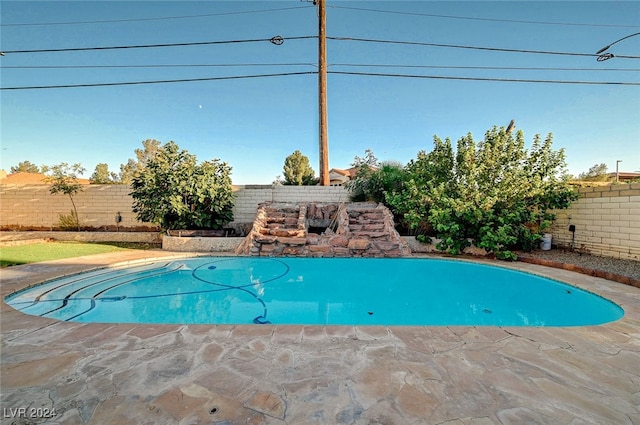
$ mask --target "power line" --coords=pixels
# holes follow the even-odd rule
[[[328,71],[328,74],[362,76],[407,78],[428,79],[500,82],[539,83],[564,84],[601,85],[640,85],[638,82],[611,82],[589,81],[551,80],[519,79],[445,76],[403,74],[360,72],[336,71]],[[274,77],[304,75],[317,75],[316,71],[308,71],[306,72],[299,72],[267,74],[215,77],[186,79],[162,80],[127,82],[78,84],[35,86],[7,87],[0,87],[0,90],[17,90],[40,89],[71,88],[137,85],[210,81]]]
[[[456,80],[475,81],[511,82],[530,83],[572,84],[593,85],[636,85],[640,86],[640,82],[610,82],[588,81],[549,80],[519,79],[495,78],[473,77],[436,76],[432,75],[390,74],[392,73],[370,73],[358,72],[336,71],[329,71],[330,74],[362,76],[387,77],[406,78],[431,79]]]
[[[152,48],[167,47],[190,46],[206,45],[229,44],[261,42],[269,41],[275,44],[281,44],[284,42],[284,38],[277,36],[270,39],[255,39],[233,40],[217,41],[195,42],[175,43],[140,45],[110,46],[100,47],[69,48],[51,49],[19,50],[6,50],[1,52],[4,54],[33,53],[45,53],[58,52],[81,51],[111,50],[122,49]],[[298,37],[289,37],[285,40],[295,40],[317,38],[317,36],[302,36]]]
[[[269,77],[275,77],[301,75],[317,74],[316,72],[310,71],[308,72],[296,72],[288,73],[266,74],[233,76],[200,78],[186,79],[164,80],[126,82],[104,83],[72,84],[64,85],[29,86],[13,87],[0,87],[0,90],[19,90],[42,89],[68,88],[91,87],[119,86],[152,84],[175,83],[194,82],[226,80],[260,78]]]
[[[0,24],[0,27],[43,26],[90,24],[119,23],[182,19],[248,14],[312,8],[315,6],[310,5],[300,6],[257,10],[214,13],[161,17],[138,18],[103,20],[56,22],[18,23]],[[619,28],[638,28],[640,25],[608,24],[536,21],[505,19],[449,15],[414,12],[407,12],[377,9],[340,6],[333,5],[328,7],[339,9],[403,15],[433,17],[438,18],[468,20],[511,23],[565,26],[606,27]]]
[[[59,22],[24,23],[0,24],[0,27],[36,26],[66,25],[85,24],[121,23],[124,22],[135,22],[161,20],[185,19],[206,17],[236,15],[269,12],[309,8],[314,6],[295,6],[297,7],[276,8],[272,9],[254,10],[247,11],[225,12],[205,14],[187,15],[180,16],[162,17],[139,18],[108,20],[81,21]]]
[[[74,51],[90,51],[147,48],[174,47],[209,45],[262,42],[269,41],[275,44],[281,44],[286,40],[291,40],[314,39],[318,36],[300,36],[283,38],[278,35],[269,39],[252,39],[198,42],[173,43],[140,45],[111,46],[97,47],[70,48],[50,49],[18,50],[11,50],[3,51],[2,54],[37,53],[67,52]],[[467,49],[489,51],[495,51],[517,53],[524,53],[592,57],[597,57],[597,54],[585,53],[531,50],[462,45],[407,41],[372,39],[349,37],[334,37],[326,36],[327,39],[338,41],[350,41],[374,43],[423,46]],[[640,56],[624,55],[616,55],[616,58],[635,59],[640,59]]]
[[[486,66],[462,66],[440,65],[413,65],[391,64],[363,64],[341,63],[335,63],[328,66],[365,67],[394,68],[414,68],[437,69],[463,69],[486,70],[513,70],[536,71],[614,71],[635,72],[639,72],[640,68],[590,68],[560,67],[508,67]]]
[[[326,37],[329,39],[339,41],[351,41],[377,43],[407,45],[411,45],[452,48],[467,49],[490,51],[496,51],[518,53],[546,54],[551,55],[581,56],[592,57],[597,57],[597,54],[568,52],[546,51],[536,50],[516,49],[460,45],[448,44],[405,41],[384,40],[376,39],[371,39],[348,37]],[[615,58],[640,59],[640,56],[616,55]]]
[[[461,69],[484,70],[549,71],[575,71],[604,72],[608,71],[615,72],[640,72],[640,68],[587,68],[565,67],[510,67],[488,66],[464,66],[442,65],[422,65],[388,64],[329,63],[328,67],[357,67],[380,68],[405,68],[428,69]],[[317,64],[312,63],[296,62],[298,63],[254,63],[208,64],[153,64],[131,65],[37,65],[15,66],[4,66],[0,65],[0,69],[104,69],[119,68],[123,69],[150,68],[196,68],[200,67],[204,68],[209,67],[252,67],[263,66],[267,67],[276,66],[308,66],[317,67]]]
[[[440,18],[481,21],[526,24],[548,25],[569,26],[605,27],[626,28],[635,28],[640,27],[640,25],[606,24],[584,23],[557,22],[543,21],[515,20],[511,19],[485,18],[477,17],[461,16],[423,13],[415,12],[406,12],[387,10],[365,8],[341,6],[329,6],[333,8],[339,9],[363,11],[381,13],[395,14],[417,16],[422,16]]]
[[[110,68],[180,68],[203,67],[242,67],[265,66],[317,66],[317,64],[311,63],[237,63],[235,64],[154,64],[132,65],[39,65],[17,66],[4,66],[0,65],[0,69],[77,69]]]

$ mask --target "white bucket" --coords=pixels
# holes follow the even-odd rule
[[[541,250],[549,250],[551,249],[552,235],[553,234],[545,233],[542,238],[542,240],[540,246]]]

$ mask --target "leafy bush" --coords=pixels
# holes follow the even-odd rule
[[[180,148],[173,142],[169,142],[160,148],[155,156],[147,161],[144,170],[134,176],[132,182],[133,211],[137,213],[138,220],[154,223],[165,229],[220,229],[233,219],[233,195],[230,175],[231,167],[217,159],[198,164],[195,156]]]
[[[377,169],[367,165],[362,165],[357,168],[356,175],[346,186],[350,193],[351,200],[356,202],[369,201],[386,203],[386,197],[387,193],[396,193],[402,189],[406,173],[402,164],[395,162],[382,162]]]
[[[548,227],[555,218],[550,210],[567,208],[577,197],[567,183],[564,150],[552,151],[552,134],[543,141],[536,134],[529,152],[524,147],[524,138],[521,131],[514,136],[503,128],[494,127],[486,133],[483,141],[476,143],[471,134],[459,139],[455,153],[449,139],[443,141],[436,136],[434,140],[434,148],[430,153],[420,152],[417,158],[406,166],[408,176],[402,191],[392,194],[387,193],[386,202],[414,228],[432,226],[436,236],[441,239],[438,248],[457,255],[473,243],[502,259],[516,259],[513,248],[532,249],[539,243],[543,230]]]
[[[357,169],[355,177],[347,183],[346,187],[349,191],[351,200],[355,202],[371,201],[385,204],[391,211],[394,215],[394,219],[400,231],[419,234],[425,233],[425,230],[419,227],[415,231],[411,232],[410,225],[405,219],[404,214],[399,213],[392,201],[405,192],[405,188],[406,182],[409,177],[409,172],[401,163],[393,161],[387,161],[379,162],[370,150],[367,150],[364,158],[357,157],[353,165]]]
[[[436,235],[432,225],[428,218],[430,205],[433,203],[432,196],[440,196],[436,190],[440,186],[449,183],[453,178],[453,170],[454,160],[450,142],[448,139],[444,142],[437,138],[434,142],[434,149],[429,153],[422,151],[418,153],[416,160],[411,160],[405,168],[406,172],[402,190],[394,193],[387,193],[385,197],[386,203],[405,226],[411,229],[419,236]]]

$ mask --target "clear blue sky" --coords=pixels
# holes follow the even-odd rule
[[[81,161],[89,177],[97,163],[105,162],[116,173],[145,139],[172,140],[202,160],[219,158],[232,165],[234,184],[269,184],[281,173],[285,157],[297,149],[308,156],[318,174],[318,131],[317,74],[275,77],[143,85],[38,89],[1,91],[1,168],[7,170],[24,159],[39,165]],[[290,40],[289,37],[317,36],[317,12],[311,3],[292,1],[140,1],[76,1],[1,1],[1,48],[7,55],[0,58],[2,88],[203,78],[317,71],[317,39]],[[461,48],[335,40],[328,40],[329,71],[479,78],[640,83],[640,58],[618,58],[598,63],[593,56],[539,54],[470,49],[476,47],[592,54],[606,44],[640,31],[640,2],[519,2],[345,1],[327,0],[327,36],[465,46]],[[640,171],[640,86],[506,82],[445,79],[428,79],[328,74],[329,149],[330,167],[345,168],[368,148],[380,159],[407,162],[421,150],[431,150],[434,135],[455,141],[470,131],[478,141],[493,125],[506,126],[513,118],[529,144],[535,134],[554,133],[554,148],[565,148],[570,173],[578,174],[601,162],[614,172],[616,160],[622,160],[620,171]],[[280,35],[286,40],[282,46],[262,42],[173,47],[33,53],[9,53],[24,50],[265,39]],[[640,35],[617,43],[608,50],[616,55],[640,56]],[[148,65],[227,65],[254,64],[231,66],[151,67]],[[383,67],[379,65],[398,65],[414,67]]]

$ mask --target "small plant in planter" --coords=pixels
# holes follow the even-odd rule
[[[183,229],[187,230],[220,229],[233,220],[233,203],[234,199],[231,180],[231,167],[226,163],[216,159],[198,164],[196,157],[185,150],[181,150],[175,142],[168,142],[158,150],[157,155],[148,161],[144,170],[133,178],[132,185],[133,209],[139,220],[157,224],[164,230]]]

